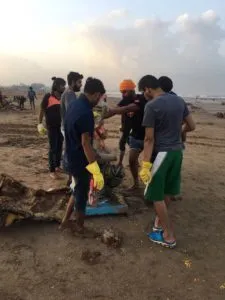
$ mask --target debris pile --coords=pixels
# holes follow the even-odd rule
[[[103,243],[110,247],[115,248],[120,248],[123,240],[122,234],[120,232],[116,232],[111,229],[105,229],[103,233],[101,239]]]
[[[8,226],[18,220],[28,219],[46,221],[52,221],[61,222],[65,212],[66,205],[70,195],[68,188],[54,189],[46,191],[41,189],[36,190],[26,186],[19,181],[5,174],[0,174],[0,226]],[[113,211],[114,214],[123,212],[127,210],[127,206],[122,205],[120,202],[115,202],[114,197],[102,201],[95,209],[100,209],[102,214],[109,214]],[[106,230],[102,236],[102,241],[106,244],[116,248],[121,244],[121,239],[120,234],[116,233],[111,230]],[[87,209],[87,216],[94,215],[98,215],[98,211],[91,214],[90,209],[93,208],[89,206]],[[103,213],[101,209],[106,203],[112,208],[109,212],[104,207]],[[96,237],[96,232],[92,232],[91,235]],[[114,208],[118,206],[118,210]]]
[[[20,105],[19,107],[17,103],[17,105],[13,103],[13,100],[11,100],[6,97],[2,97],[2,100],[0,102],[0,111],[7,111],[12,110],[16,111],[20,110]]]
[[[60,222],[64,214],[65,207],[69,196],[66,194],[67,188],[61,189],[55,189],[50,191],[38,190],[32,189],[27,187],[20,182],[5,174],[0,174],[0,222],[1,226],[8,226],[12,223],[17,220],[26,219],[30,219],[48,221],[55,221]]]
[[[83,252],[82,250],[81,256],[81,260],[90,265],[93,265],[98,263],[99,261],[100,255],[101,257],[101,252],[99,251],[84,250]]]
[[[221,112],[217,112],[216,115],[216,117],[221,119],[225,118],[225,113]]]

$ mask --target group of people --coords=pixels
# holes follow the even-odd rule
[[[156,214],[152,227],[148,234],[149,239],[153,242],[173,249],[176,245],[176,240],[168,212],[168,207],[172,197],[180,194],[181,172],[184,144],[186,133],[195,129],[195,124],[184,100],[173,92],[173,83],[171,79],[165,76],[159,78],[149,75],[142,77],[138,83],[138,88],[141,94],[135,94],[136,85],[131,79],[120,82],[120,89],[123,98],[116,107],[110,108],[100,103],[106,102],[104,85],[101,80],[90,77],[86,80],[83,91],[78,98],[75,93],[81,91],[83,77],[80,73],[70,72],[67,77],[68,89],[64,79],[54,77],[51,93],[46,94],[42,100],[38,128],[39,134],[45,134],[47,129],[49,141],[49,166],[51,178],[56,179],[61,171],[61,164],[63,141],[65,141],[63,158],[66,162],[66,170],[70,177],[75,183],[72,194],[67,205],[65,215],[60,226],[65,227],[74,210],[76,218],[76,225],[78,233],[84,231],[85,212],[91,179],[94,183],[94,187],[98,192],[104,188],[104,177],[98,162],[98,152],[93,143],[96,137],[96,106],[105,107],[97,126],[102,125],[105,119],[121,114],[121,136],[119,144],[120,154],[118,165],[122,167],[126,144],[130,146],[129,159],[129,164],[134,183],[130,190],[132,191],[139,188],[139,176],[145,187],[144,196],[147,202],[153,202]],[[139,164],[138,160],[141,152],[143,152],[143,160],[138,174]],[[46,129],[43,124],[44,115],[46,120]]]
[[[33,112],[35,111],[35,100],[37,100],[37,97],[35,92],[32,86],[30,87],[29,87],[27,95],[28,98],[30,103],[30,107]],[[20,110],[24,110],[25,106],[24,105],[27,99],[23,96],[22,95],[18,96],[15,96],[13,97],[13,101],[18,102],[18,103]],[[0,91],[0,104],[3,105],[3,96],[1,90]]]

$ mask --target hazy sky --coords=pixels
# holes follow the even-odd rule
[[[58,76],[65,77],[69,70],[79,71],[86,76],[96,76],[103,80],[107,88],[116,90],[121,79],[130,77],[136,81],[143,75],[152,74],[157,76],[168,75],[173,78],[176,91],[182,94],[225,94],[225,0],[191,0],[187,1],[171,0],[152,1],[148,0],[116,0],[112,1],[102,0],[63,0],[0,0],[1,13],[0,22],[0,84],[42,82],[49,85],[51,76]]]

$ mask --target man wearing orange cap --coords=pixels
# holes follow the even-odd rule
[[[123,158],[125,153],[125,146],[127,141],[130,147],[129,158],[129,163],[130,169],[133,179],[133,186],[128,190],[133,191],[139,187],[138,170],[138,161],[140,153],[143,151],[144,143],[145,129],[142,125],[142,122],[144,113],[144,109],[147,102],[144,95],[135,95],[135,89],[136,85],[132,80],[128,79],[121,82],[120,86],[120,90],[123,96],[123,98],[118,105],[121,108],[115,110],[115,114],[122,114],[122,130],[123,134],[120,140],[120,157],[119,164],[122,165]]]
[[[128,79],[121,82],[120,86],[120,90],[123,96],[123,98],[119,103],[117,108],[109,109],[108,113],[103,118],[109,118],[115,115],[120,114],[122,115],[122,136],[120,140],[120,155],[119,164],[122,165],[123,158],[125,153],[125,147],[126,143],[129,143],[130,150],[129,155],[129,163],[130,169],[133,179],[134,184],[129,191],[133,191],[139,187],[138,170],[138,161],[140,154],[143,150],[144,145],[145,129],[142,125],[143,118],[145,106],[147,102],[143,94],[135,95],[135,89],[136,85],[132,80]]]
[[[125,113],[127,114],[122,114],[121,119],[121,130],[122,134],[119,143],[120,154],[119,161],[118,165],[122,166],[125,153],[126,145],[126,143],[128,143],[130,132],[132,128],[132,121],[133,113]],[[134,82],[133,81],[129,79],[124,79],[120,84],[120,91],[122,95],[122,99],[118,104],[119,107],[124,107],[134,102],[135,96],[135,90],[136,86]]]

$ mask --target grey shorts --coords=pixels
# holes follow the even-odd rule
[[[129,139],[129,145],[131,150],[136,150],[134,151],[142,152],[144,148],[144,141],[142,140],[135,139],[134,137],[130,136]]]

